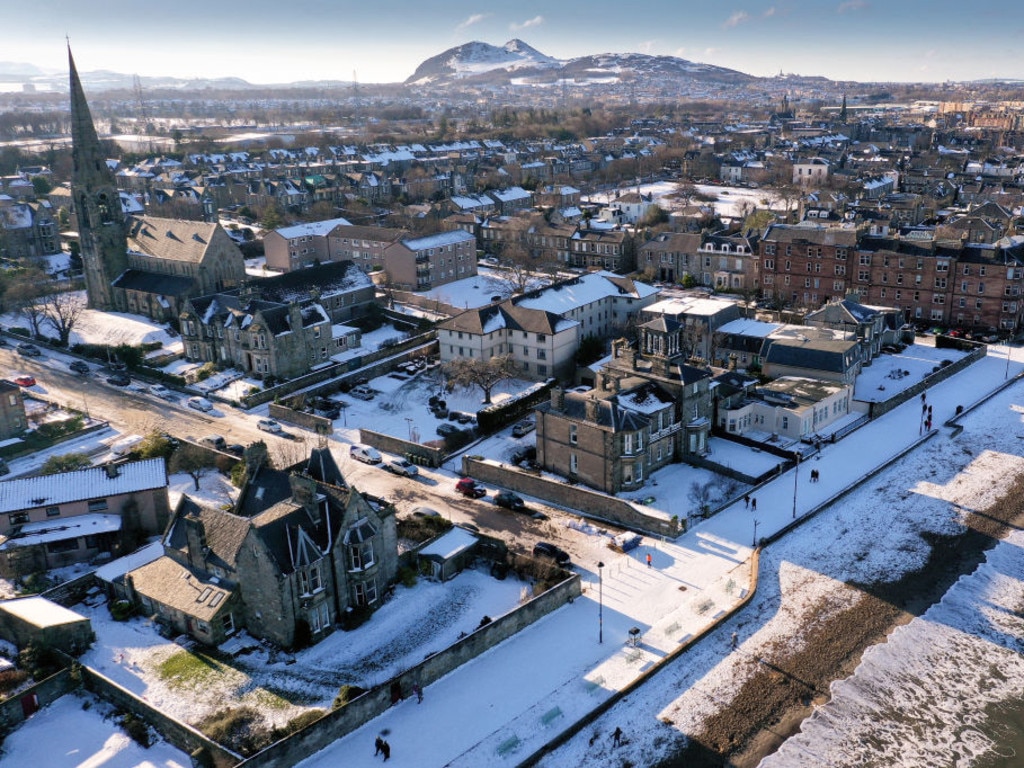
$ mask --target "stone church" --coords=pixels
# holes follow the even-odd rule
[[[73,151],[72,202],[77,221],[89,308],[142,314],[161,322],[176,320],[189,297],[205,295],[239,287],[245,279],[244,259],[239,249],[219,224],[140,216],[126,218],[122,212],[119,192],[96,131],[71,52],[69,47],[70,92]]]

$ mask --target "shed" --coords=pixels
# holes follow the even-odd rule
[[[83,652],[95,638],[89,619],[40,596],[7,600],[0,602],[0,638],[13,642],[20,650],[30,643],[37,643],[73,654]]]
[[[475,555],[478,542],[477,536],[462,528],[456,527],[427,544],[418,554],[419,571],[430,578],[444,581],[452,578],[462,571]]]

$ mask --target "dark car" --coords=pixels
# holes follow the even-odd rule
[[[115,386],[126,387],[131,384],[131,379],[126,373],[118,372],[113,374],[106,379],[107,383]]]
[[[567,552],[550,542],[541,541],[536,543],[533,549],[533,553],[534,557],[543,557],[552,559],[560,565],[565,565],[569,563],[571,558]]]
[[[486,494],[486,489],[475,482],[477,481],[467,477],[459,480],[456,485],[456,491],[465,497],[476,499],[483,498]]]
[[[240,444],[228,444],[225,449],[227,452],[239,457],[242,457],[244,454],[244,446]]]
[[[443,437],[446,437],[460,433],[462,430],[453,424],[445,422],[438,425],[437,430],[437,434]]]
[[[515,511],[520,511],[525,510],[525,504],[522,498],[516,494],[508,491],[504,491],[497,493],[494,497],[494,503],[499,506],[505,508]]]
[[[17,345],[17,353],[24,356],[37,357],[41,356],[41,350],[35,345],[30,343],[24,342]]]
[[[82,374],[86,374],[90,372],[89,366],[84,362],[80,360],[75,360],[69,364],[69,369],[75,372]]]

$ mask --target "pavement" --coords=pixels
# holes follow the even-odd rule
[[[484,765],[518,765],[561,736],[571,733],[658,666],[685,654],[686,646],[714,629],[749,600],[757,580],[755,541],[769,538],[826,505],[929,437],[922,425],[920,399],[912,399],[792,469],[752,491],[757,510],[751,510],[742,498],[671,542],[645,539],[641,547],[622,556],[598,543],[575,565],[584,582],[582,596],[424,689],[424,705],[407,699],[300,764],[304,767],[345,765],[354,768],[376,762],[372,748],[375,735],[388,732],[395,750],[388,765],[474,767]],[[999,346],[989,356],[927,391],[927,403],[933,407],[933,432],[955,415],[957,407],[971,408],[1021,373],[1022,350],[1013,350],[1009,361]],[[810,469],[816,469],[823,480],[809,483]],[[635,626],[639,631],[634,643],[629,631]],[[975,401],[962,402],[969,391]],[[731,650],[723,643],[723,657]]]

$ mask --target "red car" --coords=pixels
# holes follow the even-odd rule
[[[29,375],[23,375],[14,379],[14,382],[20,386],[25,387],[30,387],[36,385],[36,381],[34,377]]]
[[[457,483],[455,487],[457,492],[466,497],[476,499],[482,498],[486,495],[486,491],[483,487],[479,485],[471,478],[462,478]]]

